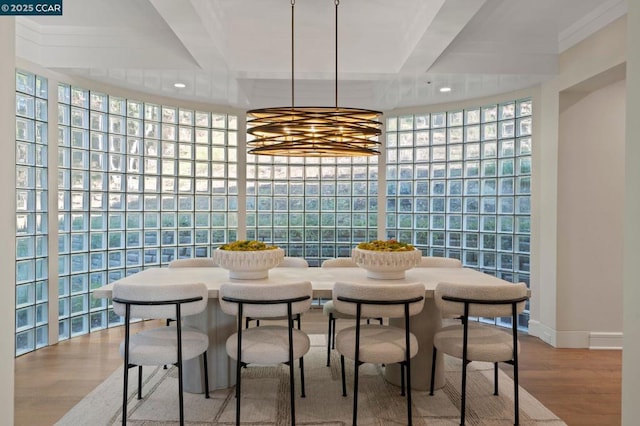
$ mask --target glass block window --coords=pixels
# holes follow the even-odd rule
[[[256,156],[248,154],[247,159],[247,238],[276,244],[284,249],[287,256],[303,257],[313,266],[319,266],[325,258],[351,256],[351,249],[359,242],[377,238],[378,192],[378,157],[312,158]]]
[[[48,136],[47,132],[48,118],[48,96],[47,79],[19,69],[16,73],[16,239],[16,337],[15,346],[17,355],[32,351],[48,344],[48,220],[48,191],[47,168]]]
[[[122,319],[113,314],[107,300],[92,297],[94,289],[151,266],[165,266],[174,259],[210,256],[212,245],[236,239],[237,213],[237,117],[142,102],[61,84],[58,88],[58,158],[59,334],[60,340],[122,323]]]
[[[407,115],[388,118],[386,124],[386,237],[412,243],[422,250],[424,255],[460,258],[465,266],[474,268],[512,282],[529,282],[530,264],[530,212],[532,99],[522,99],[513,101],[473,108],[426,114]]]

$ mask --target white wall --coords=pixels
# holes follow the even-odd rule
[[[3,278],[0,284],[0,343],[0,402],[0,416],[5,424],[13,424],[14,414],[14,391],[15,293],[15,227],[15,209],[4,208],[0,210],[0,268]],[[15,75],[14,34],[15,22],[13,17],[4,17],[0,18],[0,50],[2,58],[0,62],[0,183],[0,200],[9,205],[15,203],[15,185],[11,184],[15,181]]]
[[[612,333],[611,338],[617,337],[618,347],[622,330],[622,276],[623,232],[625,111],[625,81],[620,81],[592,92],[560,113],[559,145],[558,150],[557,277],[557,330],[561,333],[571,333],[577,342],[584,338],[582,346],[590,346],[590,335],[603,339],[602,333]],[[589,330],[589,335],[581,332]]]
[[[567,249],[582,243],[582,238],[571,222],[574,207],[564,199],[567,195],[581,199],[578,192],[572,193],[571,185],[577,184],[576,192],[589,189],[576,177],[580,166],[568,157],[567,150],[579,142],[573,137],[590,138],[579,126],[593,126],[589,144],[591,150],[583,153],[590,164],[601,160],[590,157],[600,155],[596,149],[595,132],[607,132],[606,143],[611,143],[614,137],[616,146],[622,146],[624,138],[620,130],[624,128],[623,112],[624,90],[621,86],[604,89],[615,81],[624,78],[624,65],[626,58],[627,19],[626,15],[564,52],[560,57],[560,69],[557,77],[541,85],[538,97],[534,98],[534,116],[538,120],[534,129],[534,154],[532,195],[532,292],[538,295],[532,301],[530,332],[557,347],[622,347],[622,328],[620,317],[622,287],[621,264],[613,261],[616,252],[622,254],[621,228],[614,229],[615,240],[608,240],[614,247],[606,264],[617,269],[617,279],[608,289],[595,292],[585,291],[580,282],[591,273],[599,272],[587,247],[580,247],[581,253],[568,256]],[[591,116],[608,113],[603,110],[597,111],[597,100],[605,101],[617,108],[614,127],[616,133],[611,133],[597,121],[584,120],[580,124],[574,116],[585,113]],[[604,322],[595,319],[587,319],[580,306],[590,309],[596,306],[597,318],[609,317]],[[609,202],[612,195],[608,191],[593,203]],[[619,208],[623,197],[618,193],[614,197]],[[594,174],[590,178],[604,189]],[[562,162],[567,162],[568,171],[564,171]],[[586,92],[576,97],[576,91]],[[620,175],[615,178],[621,184]],[[585,221],[584,225],[595,226]]]
[[[624,341],[622,379],[622,424],[626,426],[636,425],[640,416],[640,405],[638,401],[638,393],[640,385],[640,263],[640,227],[638,223],[640,216],[640,77],[640,25],[640,2],[628,1],[628,20],[637,25],[629,25],[627,39],[628,45],[636,48],[629,48],[627,64],[627,109],[626,134],[625,203],[624,280]]]

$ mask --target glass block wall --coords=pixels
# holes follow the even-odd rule
[[[247,155],[247,238],[276,244],[284,249],[287,256],[304,257],[311,266],[319,266],[325,258],[351,256],[351,249],[359,242],[377,238],[378,196],[378,157],[321,158],[275,157]]]
[[[461,259],[464,266],[474,268],[512,282],[529,282],[530,264],[530,225],[531,149],[532,105],[531,98],[467,109],[427,114],[406,115],[386,118],[386,237],[415,244],[426,255],[451,257]]]
[[[61,340],[122,323],[105,300],[91,297],[92,290],[149,266],[166,266],[172,259],[210,256],[212,249],[241,235],[283,246],[289,256],[303,257],[314,267],[327,258],[347,256],[358,242],[380,238],[393,238],[414,243],[427,255],[457,257],[466,265],[511,281],[529,281],[531,138],[531,99],[526,99],[475,108],[427,114],[387,117],[383,163],[378,157],[314,158],[247,156],[246,161],[238,161],[237,117],[127,99],[64,84],[48,89],[46,79],[28,72],[16,71],[16,355],[48,345],[48,261],[58,264],[58,333]],[[48,229],[47,102],[54,102],[58,112],[55,145],[59,160],[54,164],[57,189],[58,229]],[[238,229],[239,184],[246,187],[246,229]],[[49,231],[57,239],[59,256],[49,259],[48,245]],[[378,233],[378,215],[384,214],[385,231]],[[246,167],[246,181],[239,181],[239,167]]]
[[[48,340],[48,203],[47,155],[48,149],[48,135],[47,131],[48,119],[48,94],[47,79],[24,71],[16,71],[16,78],[16,281],[16,354],[19,355],[47,345]]]
[[[60,84],[58,90],[58,206],[59,339],[64,339],[121,323],[121,318],[113,314],[106,300],[92,297],[91,290],[150,266],[164,266],[176,258],[209,257],[213,246],[236,239],[238,185],[237,180],[237,117],[141,102]]]

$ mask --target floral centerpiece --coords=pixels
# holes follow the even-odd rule
[[[284,250],[276,246],[268,245],[263,242],[252,240],[241,240],[230,243],[221,246],[213,252],[213,259],[221,267],[228,270],[230,278],[235,279],[262,279],[268,277],[268,271],[282,262],[284,258]]]
[[[410,244],[401,242],[392,239],[387,241],[377,240],[360,243],[352,252],[352,258],[360,267],[366,270],[368,278],[381,279],[403,279],[405,276],[405,271],[419,265],[421,259],[422,253]]]

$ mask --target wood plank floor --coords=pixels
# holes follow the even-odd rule
[[[520,385],[529,392],[569,425],[592,426],[612,426],[621,424],[621,351],[574,349],[556,349],[531,336],[521,336],[522,347],[520,362]],[[119,343],[123,337],[123,328],[114,328],[75,338],[20,357],[15,360],[15,426],[51,426],[88,393],[120,366],[122,361],[118,353]],[[302,328],[309,333],[326,333],[326,319],[319,309],[313,309],[304,319]],[[156,327],[156,321],[136,324],[137,328]],[[509,365],[502,367],[507,373],[512,373]]]

